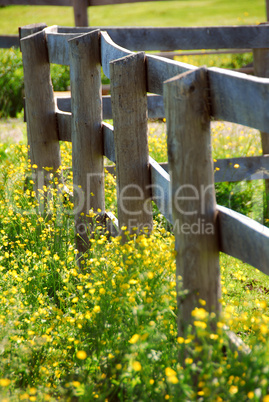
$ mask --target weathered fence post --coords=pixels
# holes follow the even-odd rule
[[[91,228],[91,219],[86,217],[91,209],[95,212],[105,212],[104,181],[103,150],[102,129],[101,130],[102,115],[101,74],[99,38],[99,31],[92,32],[75,38],[69,41],[70,57],[71,111],[72,109],[72,153],[74,196],[74,203],[77,238],[77,247],[80,252],[84,252],[89,247],[89,242],[87,230]]]
[[[126,227],[132,233],[146,232],[151,230],[153,225],[150,182],[147,129],[147,102],[146,81],[145,54],[143,52],[129,56],[110,62],[111,91],[116,157],[117,190],[118,210],[119,228]],[[122,233],[124,239],[124,229]]]
[[[253,49],[254,63],[254,74],[259,77],[269,78],[269,49]],[[265,182],[265,197],[266,197],[264,209],[265,214],[264,218],[269,220],[269,178]],[[261,132],[261,139],[263,155],[269,154],[269,133]]]
[[[29,155],[32,165],[38,165],[35,169],[36,177],[36,182],[35,189],[42,189],[43,185],[47,183],[45,168],[50,168],[50,173],[55,173],[60,166],[61,162],[55,108],[55,104],[53,90],[50,73],[50,67],[45,32],[41,31],[21,39],[21,47],[23,59],[24,78],[24,82],[26,102],[26,109],[27,129],[28,143],[30,147]]]
[[[88,0],[73,0],[73,6],[74,14],[75,26],[78,27],[87,27],[88,25],[88,16],[87,14]]]
[[[218,235],[216,221],[216,206],[214,184],[213,162],[211,151],[210,116],[208,93],[208,82],[207,71],[204,67],[194,71],[177,76],[164,83],[164,97],[168,137],[168,156],[171,179],[171,193],[173,221],[176,243],[176,275],[183,278],[183,287],[189,292],[182,298],[178,298],[179,314],[178,327],[179,333],[184,333],[184,328],[193,321],[191,314],[194,308],[201,306],[199,299],[206,300],[206,309],[211,312],[219,313],[221,308],[219,299],[221,295],[220,280]]]

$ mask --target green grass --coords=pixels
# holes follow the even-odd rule
[[[254,24],[266,21],[265,0],[242,0],[232,1],[214,0],[198,1],[186,0],[184,1],[167,1],[124,4],[109,6],[100,6],[90,7],[88,10],[89,21],[91,26],[199,26],[222,25]],[[19,25],[21,26],[33,23],[44,22],[48,25],[74,26],[73,11],[71,7],[21,6],[8,6],[10,7],[0,8],[0,34],[17,34]]]
[[[216,334],[210,331],[213,316],[209,316],[201,299],[201,307],[194,311],[195,323],[194,332],[189,332],[184,338],[177,335],[177,316],[175,275],[174,236],[166,229],[162,216],[156,216],[154,233],[149,237],[142,236],[132,239],[123,246],[118,239],[111,240],[96,226],[90,249],[81,259],[81,270],[77,265],[71,200],[52,189],[50,208],[47,215],[38,213],[38,205],[30,181],[25,181],[30,171],[26,144],[0,143],[0,272],[0,351],[0,399],[5,402],[30,401],[138,401],[182,400],[195,401],[268,401],[268,350],[269,316],[268,312],[269,294],[269,278],[257,270],[224,254],[220,255],[223,312]],[[233,125],[229,131],[222,123],[216,123],[212,130],[215,158],[227,151],[243,155],[260,153],[260,143],[255,131]],[[164,160],[167,153],[164,122],[158,132],[152,128],[149,137],[150,153],[159,160]],[[227,325],[252,348],[251,354],[238,357],[238,353],[230,349],[223,325]],[[72,191],[71,144],[61,143],[62,167],[67,185]],[[115,212],[116,200],[115,179],[110,175],[106,175],[106,208]]]
[[[155,228],[151,237],[132,238],[123,247],[118,239],[111,240],[96,226],[90,249],[81,259],[81,270],[77,266],[71,198],[51,189],[51,203],[47,215],[39,213],[36,197],[32,187],[25,134],[25,125],[20,121],[19,125],[24,134],[22,144],[14,144],[5,134],[8,121],[1,119],[0,130],[3,135],[0,145],[0,399],[4,402],[33,401],[160,401],[269,401],[268,363],[269,303],[269,278],[254,268],[224,254],[220,255],[223,313],[215,333],[210,330],[214,316],[207,315],[203,300],[199,308],[194,311],[195,327],[184,338],[177,335],[177,316],[175,272],[174,237],[166,227],[165,220],[155,211]],[[206,25],[252,23],[264,20],[265,6],[263,1],[226,2],[220,1],[177,1],[116,6],[90,8],[91,25],[130,25]],[[215,159],[227,157],[261,155],[261,146],[258,132],[244,127],[215,122],[212,126],[213,155]],[[18,25],[44,21],[48,24],[73,25],[71,8],[35,7],[9,7],[0,10],[0,28],[5,33],[15,33]],[[262,204],[263,188],[259,182],[254,182],[239,189],[233,184],[224,183],[216,186],[218,202],[258,219],[263,216]],[[167,160],[165,124],[161,123],[158,129],[152,126],[149,135],[150,154],[159,162]],[[223,325],[228,325],[253,351],[247,356],[230,348]],[[67,186],[72,190],[71,145],[61,143],[62,167]],[[114,176],[106,175],[106,209],[116,213],[116,189]],[[199,65],[206,61],[190,56],[183,61]],[[223,58],[208,58],[207,64],[217,65],[223,63]],[[239,63],[243,61],[228,59],[224,63]],[[10,124],[12,130],[16,129],[19,120]],[[179,284],[179,295],[184,294]],[[56,16],[61,15],[61,23]]]

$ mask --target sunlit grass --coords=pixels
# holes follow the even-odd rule
[[[73,218],[70,212],[73,206],[70,196],[62,197],[52,188],[49,215],[40,214],[29,174],[31,166],[27,158],[27,148],[24,144],[0,144],[1,163],[0,188],[0,236],[1,244],[0,267],[0,324],[0,392],[1,400],[11,401],[26,400],[34,401],[75,400],[87,401],[96,400],[194,400],[263,400],[268,392],[268,368],[265,361],[268,351],[267,337],[269,329],[268,301],[269,278],[251,267],[223,254],[220,255],[223,315],[216,334],[211,332],[209,323],[213,318],[208,315],[201,299],[201,307],[194,312],[195,328],[199,343],[191,332],[184,338],[177,336],[174,237],[157,218],[152,236],[130,237],[130,241],[123,246],[119,238],[109,239],[106,233],[101,232],[97,223],[89,252],[82,257],[80,270],[76,264],[77,252],[75,247]],[[214,123],[212,129],[212,138],[220,140],[214,151],[216,156],[247,154],[253,150],[260,154],[259,137],[246,128]],[[149,146],[151,154],[164,162],[166,153],[165,123],[161,122],[149,130]],[[225,332],[222,327],[225,323],[252,348],[252,353],[238,359],[238,353],[230,350]],[[66,184],[72,191],[71,143],[61,143],[62,169]],[[106,208],[115,212],[116,200],[115,178],[106,173]],[[231,148],[223,150],[225,143]]]
[[[196,26],[257,24],[266,20],[266,8],[263,0],[243,0],[233,1],[211,0],[207,1],[201,0],[178,0],[176,1],[165,1],[110,5],[106,6],[97,6],[88,8],[88,19],[91,26],[166,26]],[[23,26],[28,24],[44,22],[49,25],[74,26],[74,19],[72,7],[30,6],[11,6],[0,9],[0,34],[17,34],[19,26]]]

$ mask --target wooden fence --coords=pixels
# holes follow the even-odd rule
[[[220,251],[245,261],[269,275],[269,229],[238,213],[217,205],[215,200],[214,181],[221,181],[221,170],[225,170],[224,180],[235,175],[236,180],[240,180],[262,168],[263,178],[268,178],[269,156],[237,158],[217,162],[220,169],[215,175],[211,152],[210,123],[212,119],[229,121],[258,129],[265,133],[269,123],[269,80],[215,68],[199,68],[141,52],[133,53],[134,49],[141,50],[140,35],[129,36],[129,50],[117,45],[107,32],[97,30],[79,36],[76,30],[67,32],[57,27],[50,27],[29,36],[29,28],[21,29],[21,47],[23,56],[26,102],[27,129],[31,161],[39,167],[34,170],[38,177],[44,177],[44,167],[50,167],[55,173],[61,164],[59,141],[72,141],[72,158],[75,219],[77,231],[80,235],[79,250],[84,251],[88,241],[85,224],[91,227],[91,220],[85,221],[89,209],[101,210],[100,217],[101,222],[111,219],[118,232],[124,236],[121,227],[126,226],[129,230],[152,229],[151,200],[155,202],[161,212],[174,226],[177,254],[177,275],[183,276],[183,286],[190,291],[184,300],[178,300],[184,319],[179,322],[179,331],[184,331],[183,324],[191,322],[191,312],[198,304],[200,297],[206,301],[208,310],[218,313],[220,309],[220,277],[218,255]],[[181,29],[193,35],[182,35],[187,47],[203,47],[207,37],[210,47],[226,46],[236,31],[241,32],[235,44],[241,48],[246,39],[253,48],[268,47],[268,25],[253,27],[213,28]],[[147,117],[161,117],[167,118],[169,174],[148,155],[147,130]],[[118,221],[105,211],[104,200],[104,176],[103,155],[116,164],[118,207]],[[50,63],[70,65],[71,99],[59,99],[56,105],[50,77]],[[178,33],[168,28],[165,40],[159,29],[149,29],[143,37],[149,41],[144,45],[163,46],[174,38],[173,46],[177,47]],[[101,97],[101,65],[105,74],[111,81],[111,97]],[[102,121],[113,117],[114,127]],[[127,43],[116,29],[113,33]],[[239,164],[243,168],[235,169],[234,164]],[[267,141],[269,134],[263,134]],[[266,50],[256,51],[263,54]]]

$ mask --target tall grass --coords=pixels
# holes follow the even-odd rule
[[[35,194],[30,174],[31,168],[26,144],[0,143],[0,325],[0,400],[4,402],[31,401],[166,401],[269,401],[268,365],[269,301],[269,278],[259,271],[226,255],[220,254],[223,312],[215,333],[211,332],[211,323],[216,317],[207,313],[204,301],[200,299],[200,307],[193,312],[194,328],[183,337],[177,335],[177,318],[174,237],[162,216],[155,210],[155,226],[151,237],[129,235],[129,241],[123,246],[118,238],[112,239],[96,224],[94,235],[91,239],[91,249],[82,257],[78,268],[72,211],[73,205],[69,195],[55,190],[52,177],[51,200],[47,213],[41,212],[36,195],[42,203],[43,193]],[[153,24],[184,25],[184,22],[170,23],[183,12],[191,11],[188,22],[192,25],[216,25],[230,21],[231,6],[236,11],[232,19],[241,18],[240,23],[246,18],[263,20],[263,2],[210,2],[176,1],[155,3],[144,3],[144,16],[149,7],[156,7]],[[260,155],[261,147],[258,132],[242,127],[215,122],[212,126],[213,154],[214,159],[231,156]],[[261,199],[263,190],[258,182],[238,188],[234,185],[221,184],[216,187],[218,202],[260,219],[262,212]],[[167,160],[165,124],[157,129],[153,125],[149,132],[150,154],[159,162]],[[89,11],[94,24],[95,10],[101,13],[97,25],[117,22],[114,12],[121,18],[126,9],[123,4],[117,8],[95,7]],[[66,185],[72,190],[71,145],[62,143],[61,148],[63,173]],[[116,212],[116,196],[115,177],[106,173],[106,209]],[[249,355],[231,348],[226,331],[227,325],[252,349]],[[24,16],[22,23],[14,19],[14,24],[21,25],[32,22],[40,22],[38,15]],[[25,10],[27,8],[11,7],[0,10],[0,21],[7,10]],[[137,19],[136,5],[127,7]],[[218,5],[220,18],[213,14]],[[56,21],[46,19],[47,24],[60,23]],[[32,13],[38,8],[28,7],[28,12]],[[124,21],[128,24],[132,21],[129,15]],[[178,294],[185,296],[179,284]],[[197,6],[194,14],[191,5]],[[10,34],[14,27],[9,23]],[[1,29],[6,29],[6,25],[0,24]],[[54,14],[57,8],[49,8]],[[106,13],[104,21],[102,12]]]
[[[51,189],[51,201],[48,215],[39,212],[36,195],[33,191],[31,179],[27,179],[31,166],[28,159],[26,145],[0,144],[0,238],[1,242],[0,311],[0,395],[1,401],[59,401],[138,401],[183,400],[198,401],[269,400],[268,381],[268,296],[269,282],[267,277],[256,270],[224,255],[220,257],[222,280],[222,294],[223,314],[215,334],[210,329],[214,315],[207,314],[203,299],[194,313],[195,331],[178,338],[176,320],[177,316],[174,241],[172,233],[166,230],[160,215],[156,216],[155,229],[150,237],[130,235],[130,240],[122,246],[119,238],[110,239],[97,224],[91,242],[91,249],[81,259],[81,269],[77,267],[72,210],[72,201],[68,196]],[[149,138],[151,153],[161,160],[166,153],[165,134],[152,129]],[[235,331],[251,348],[251,354],[243,354],[230,348],[224,325]],[[67,186],[72,190],[71,145],[62,143],[62,167]],[[116,191],[114,177],[106,175],[106,208],[111,210],[115,204]],[[222,138],[221,125],[216,125],[212,136]],[[242,141],[245,152],[248,148],[249,134],[247,130]],[[229,140],[235,144],[236,135],[231,132]]]

